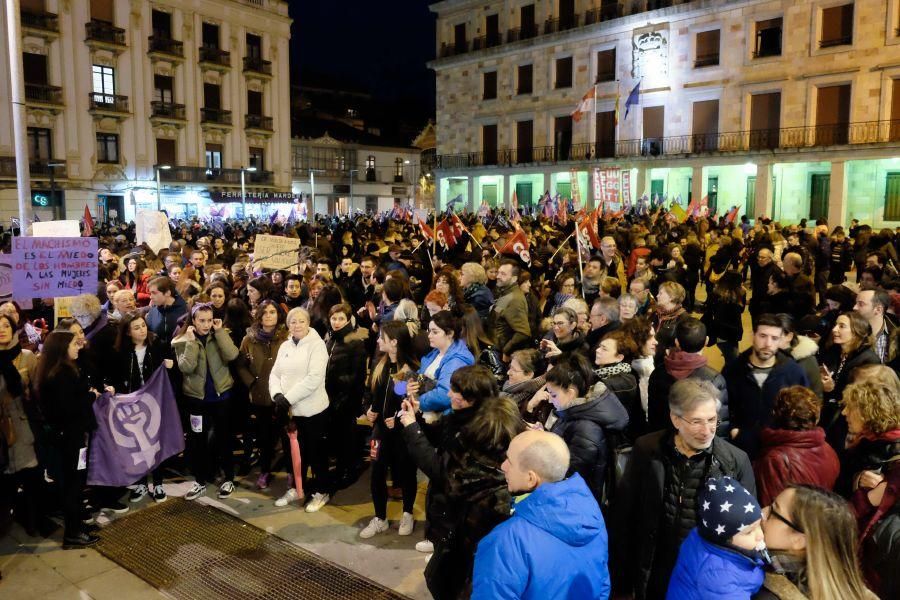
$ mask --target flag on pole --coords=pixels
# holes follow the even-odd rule
[[[435,233],[438,243],[448,251],[456,246],[457,240],[453,227],[446,217],[437,226]]]
[[[614,110],[614,126],[618,126],[619,122],[620,108],[620,89],[617,83],[616,96]]]
[[[295,227],[297,219],[296,209],[296,205],[292,205],[292,207],[287,219],[286,224],[287,227]]]
[[[582,119],[584,115],[589,114],[592,109],[596,94],[596,86],[592,86],[590,90],[585,94],[576,106],[574,111],[571,114],[573,121],[577,123]]]
[[[596,250],[600,250],[601,244],[600,239],[597,233],[594,216],[592,213],[589,218],[585,218],[577,225],[581,234],[580,240],[589,253],[591,249],[587,247],[588,242],[592,248]]]
[[[687,219],[687,214],[684,208],[682,208],[680,204],[674,203],[669,207],[669,212],[674,215],[678,222],[683,222]]]
[[[94,223],[91,213],[87,205],[85,205],[84,211],[84,215],[83,219],[84,225],[83,237],[89,237],[93,235]]]
[[[424,238],[430,242],[434,240],[434,232],[430,226],[421,219],[421,217],[418,217],[418,223],[421,231]]]
[[[161,366],[151,376],[143,387],[130,394],[103,394],[93,404],[93,411],[98,426],[91,438],[87,480],[88,485],[117,486],[129,485],[140,479],[169,457],[179,453],[184,449],[184,436],[174,394],[166,368]],[[212,426],[212,422],[195,422],[192,415],[191,424],[204,432]]]
[[[640,79],[632,90],[626,100],[625,105],[626,112],[624,118],[627,120],[631,106],[635,105],[639,105],[640,101],[640,88],[641,82]]]
[[[738,206],[733,206],[728,212],[725,217],[726,222],[730,223],[734,223],[737,215],[738,210]]]
[[[530,265],[531,261],[529,246],[529,242],[524,230],[518,229],[507,241],[502,248],[494,244],[495,250],[500,254],[517,256],[526,264]]]

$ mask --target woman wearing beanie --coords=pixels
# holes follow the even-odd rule
[[[669,585],[667,599],[687,600],[716,599],[726,598],[730,600],[749,599],[761,588],[765,577],[763,567],[766,561],[765,543],[761,525],[762,515],[760,507],[753,495],[736,480],[726,477],[710,478],[700,490],[698,512],[699,522],[682,544]]]

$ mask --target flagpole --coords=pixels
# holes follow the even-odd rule
[[[432,253],[436,255],[437,220],[437,209],[435,209],[434,218],[433,236],[432,243]]]
[[[566,243],[574,234],[570,234],[569,236],[562,241],[559,247],[548,260],[547,263],[549,265],[555,257],[565,245]]]
[[[579,269],[580,278],[582,290],[582,298],[586,297],[585,296],[585,288],[583,272],[583,263],[581,254],[582,250],[580,243],[580,228],[578,223],[576,222],[575,232],[576,240],[576,245]]]

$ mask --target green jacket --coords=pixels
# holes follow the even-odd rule
[[[489,317],[490,329],[493,339],[505,355],[509,355],[516,350],[530,346],[532,335],[529,319],[527,301],[519,286],[514,284],[501,291],[497,288],[500,295],[495,302]]]
[[[176,337],[172,342],[175,352],[179,369],[183,375],[183,391],[187,397],[204,400],[207,367],[211,375],[216,392],[221,395],[232,388],[234,382],[229,369],[229,363],[238,356],[239,351],[231,339],[226,328],[222,327],[211,332],[207,338],[205,345],[197,339],[188,340],[183,336]]]

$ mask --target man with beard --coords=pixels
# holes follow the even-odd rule
[[[794,385],[809,386],[809,382],[802,367],[786,354],[778,352],[784,332],[780,319],[771,314],[762,314],[753,328],[752,346],[726,365],[722,373],[727,385],[731,427],[730,436],[734,443],[753,457],[758,449],[760,429],[770,423],[775,398],[781,389]]]

